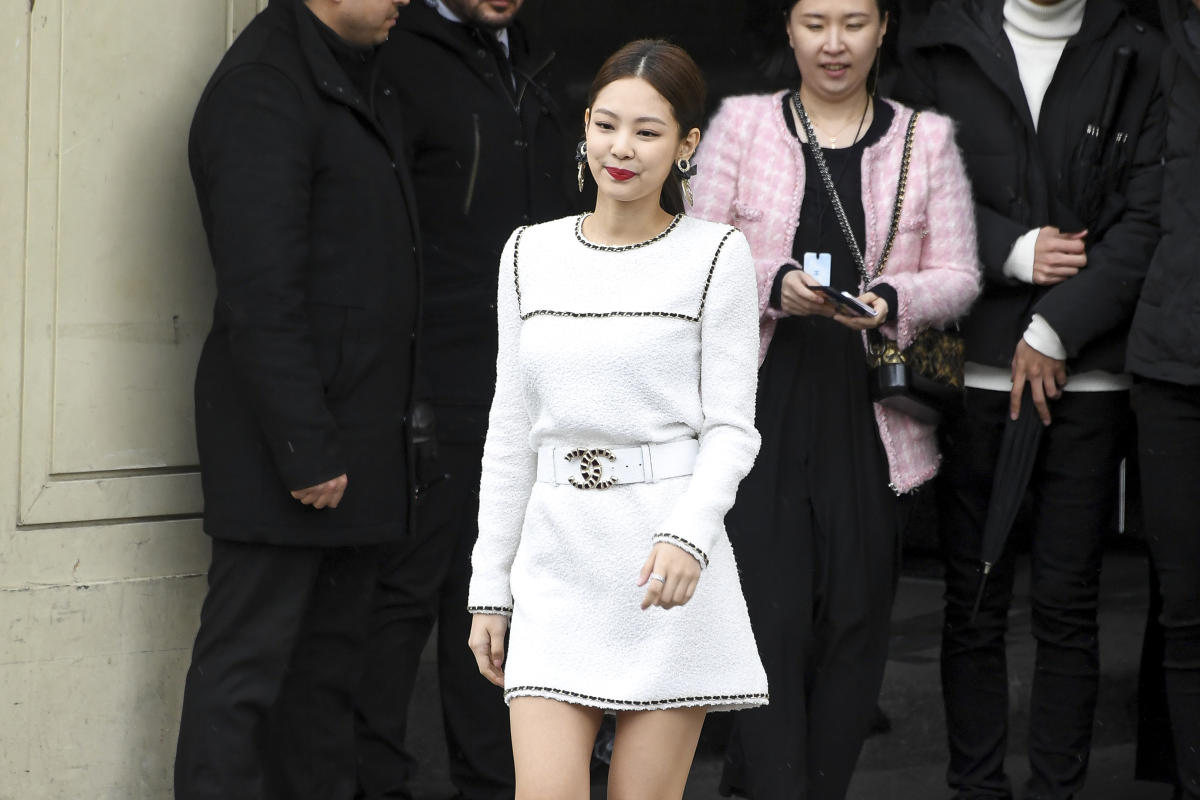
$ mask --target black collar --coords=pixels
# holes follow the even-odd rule
[[[373,67],[378,47],[369,45],[365,46],[354,44],[346,40],[319,18],[307,5],[302,3],[323,41],[333,55],[336,61],[362,95],[369,99]]]

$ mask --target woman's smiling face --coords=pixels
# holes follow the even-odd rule
[[[787,19],[786,30],[806,91],[811,91],[826,101],[833,102],[855,96],[866,83],[886,31],[886,19],[881,14],[875,0],[801,0],[792,7]]]
[[[631,77],[617,80],[607,85],[598,93],[592,106],[585,114],[587,153],[589,167],[601,194],[623,202],[635,201],[651,195],[657,200],[675,162],[680,158],[690,158],[699,139],[699,130],[693,130],[683,137],[670,104],[651,84],[641,78]]]

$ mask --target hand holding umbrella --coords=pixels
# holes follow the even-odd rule
[[[1064,233],[1054,226],[1046,226],[1040,229],[1035,243],[1033,273],[1033,284],[1040,286],[1054,286],[1074,276],[1087,265],[1086,246],[1087,230],[1076,233]]]
[[[1047,400],[1059,397],[1066,378],[1065,363],[1040,354],[1022,340],[1018,345],[1013,361],[1014,384],[1010,404],[1010,417],[1006,424],[993,474],[993,483],[981,541],[981,573],[979,586],[969,621],[973,623],[980,607],[990,572],[1002,555],[1030,479],[1039,448],[1043,428],[1051,422],[1051,416]]]

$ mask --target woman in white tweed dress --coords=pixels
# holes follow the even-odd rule
[[[608,786],[611,798],[681,798],[705,712],[765,705],[767,690],[723,520],[760,446],[753,424],[758,342],[757,288],[749,246],[737,229],[684,216],[682,198],[703,115],[704,80],[686,52],[662,41],[638,41],[624,47],[606,62],[592,85],[580,158],[598,184],[596,212],[515,231],[500,263],[498,379],[484,455],[479,525],[468,601],[474,618],[470,642],[483,675],[504,688],[510,707],[518,798],[587,798],[591,745],[606,710],[619,717]]]

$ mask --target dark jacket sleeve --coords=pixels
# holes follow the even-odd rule
[[[1018,238],[1029,232],[1030,226],[1015,220],[989,206],[976,202],[975,207],[979,255],[985,280],[993,283],[1005,285],[1020,285],[1020,281],[1005,274],[1004,266]]]
[[[1103,233],[1103,238],[1087,251],[1087,266],[1075,276],[1051,289],[1035,306],[1033,312],[1043,316],[1061,339],[1069,357],[1076,357],[1085,346],[1104,334],[1130,321],[1158,238],[1163,173],[1162,156],[1165,140],[1164,105],[1160,87],[1156,86],[1154,96],[1143,119],[1124,196],[1124,209],[1117,221]]]
[[[1019,281],[1004,274],[1004,265],[1016,241],[1030,230],[1029,226],[977,200],[974,204],[976,220],[978,251],[985,281],[1003,285],[1017,285]],[[905,48],[902,52],[902,67],[896,76],[892,94],[894,98],[914,108],[938,110],[934,75],[928,60],[918,51]],[[976,199],[982,193],[976,190]],[[979,176],[971,175],[973,181]]]
[[[267,66],[253,65],[234,69],[210,90],[197,130],[199,167],[197,177],[217,280],[218,316],[225,320],[236,379],[247,394],[285,485],[293,490],[312,486],[346,472],[337,426],[327,404],[306,302],[310,196],[314,170],[311,157],[312,125],[297,87],[279,71]]]

